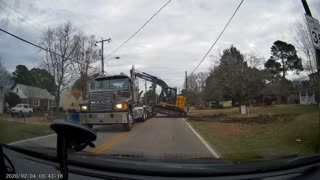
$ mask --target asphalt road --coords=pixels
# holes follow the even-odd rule
[[[137,123],[133,126],[132,130],[128,132],[124,131],[121,125],[106,125],[94,126],[94,129],[97,133],[97,140],[93,143],[97,146],[94,148],[87,148],[84,150],[97,154],[105,154],[118,156],[118,155],[140,156],[145,158],[160,159],[183,159],[203,157],[219,157],[213,147],[208,145],[183,118],[171,118],[156,116],[144,122]],[[35,146],[56,147],[56,135],[48,135],[50,136],[41,137],[14,143],[13,144],[21,146]]]

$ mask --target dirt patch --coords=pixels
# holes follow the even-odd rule
[[[236,135],[238,135],[244,133],[246,134],[251,132],[255,129],[250,126],[246,125],[244,125],[240,126],[235,124],[229,124],[221,123],[219,122],[214,124],[216,131],[219,131],[219,136]]]
[[[263,114],[253,117],[229,117],[225,114],[221,113],[217,114],[215,114],[207,116],[193,117],[189,117],[189,119],[197,121],[213,122],[230,123],[234,123],[253,124],[265,124],[275,122],[288,122],[294,119],[295,116],[296,118],[296,114],[288,114],[268,115],[263,115]]]

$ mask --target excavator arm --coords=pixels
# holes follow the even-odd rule
[[[153,76],[149,74],[143,72],[135,71],[135,76],[148,81],[160,86],[163,89],[167,88],[168,86],[163,80],[155,76]]]
[[[185,116],[186,113],[181,109],[182,108],[177,107],[177,99],[179,103],[180,98],[177,98],[177,93],[177,92],[176,88],[169,87],[166,83],[166,82],[161,79],[157,77],[143,72],[138,71],[137,72],[133,66],[130,72],[132,78],[134,79],[138,77],[139,78],[146,80],[152,83],[153,86],[159,85],[162,89],[159,97],[160,103],[159,105],[154,105],[153,108],[154,110],[163,114],[166,114],[170,116],[181,116],[179,115]]]

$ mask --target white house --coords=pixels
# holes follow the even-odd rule
[[[312,104],[316,104],[315,97],[315,92],[313,91],[312,93],[308,93],[307,89],[305,92],[301,92],[301,91],[299,92],[300,104],[308,105]]]

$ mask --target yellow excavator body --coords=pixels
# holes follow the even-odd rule
[[[182,110],[185,108],[186,102],[186,97],[182,96],[177,96],[176,104],[171,104],[164,102],[160,102],[160,105],[168,107],[174,107],[178,108]]]

